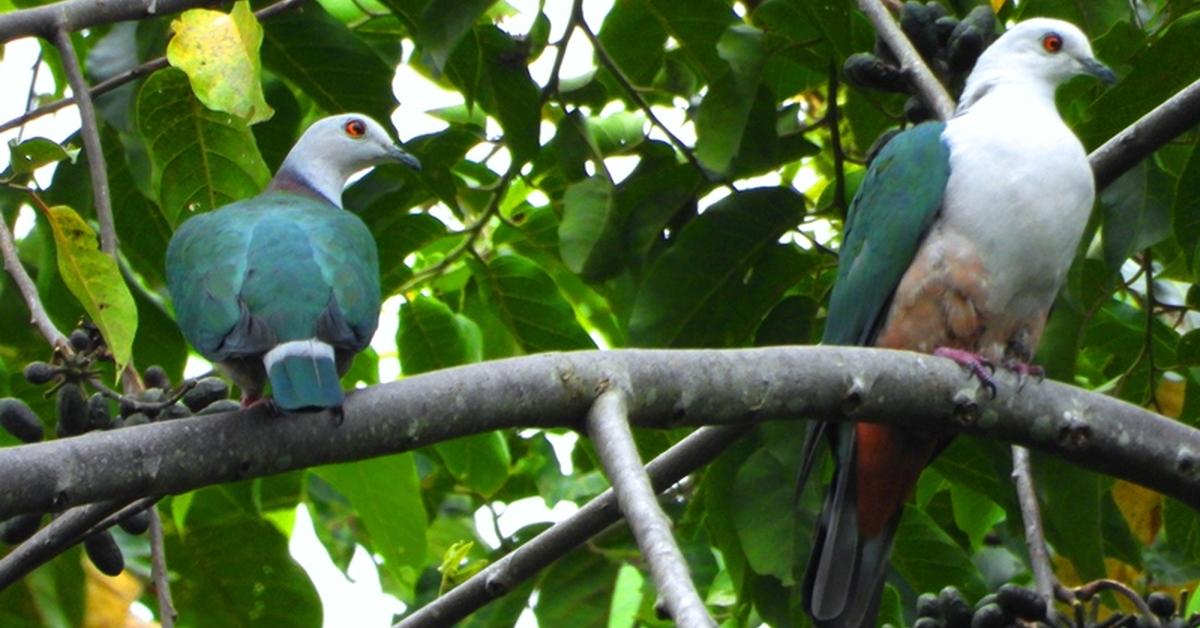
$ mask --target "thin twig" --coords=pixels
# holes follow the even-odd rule
[[[36,95],[36,86],[43,60],[43,51],[40,47],[38,53],[30,70],[30,78],[26,101],[25,110],[27,113],[32,108]],[[18,131],[17,140],[18,144],[23,138],[25,129],[23,127]]]
[[[98,83],[90,88],[89,93],[93,99],[137,79],[152,73],[169,65],[167,58],[163,56],[147,61]],[[0,132],[21,126],[32,120],[45,116],[76,103],[76,97],[72,95],[41,106],[22,115],[0,124]],[[303,4],[307,0],[282,0],[255,12],[255,16],[261,20],[275,15]]]
[[[151,553],[151,572],[159,606],[159,620],[161,628],[174,628],[177,612],[173,604],[169,582],[169,575],[167,567],[161,518],[156,507],[152,506],[148,508],[150,520],[149,530]]]
[[[609,489],[582,507],[578,512],[541,533],[502,558],[494,562],[452,590],[409,615],[397,624],[397,628],[418,628],[453,625],[489,602],[504,595],[545,567],[618,521],[621,515],[613,491]],[[722,426],[700,428],[650,462],[646,469],[656,490],[664,490],[704,465],[748,431],[747,426]]]
[[[1011,447],[1013,467],[1012,478],[1015,483],[1024,526],[1026,544],[1035,581],[1037,592],[1046,600],[1049,624],[1055,622],[1057,613],[1053,605],[1057,580],[1053,572],[1047,549],[1038,500],[1032,476],[1029,453],[1024,447],[1016,445]]]
[[[582,11],[582,0],[574,0],[569,18],[562,37],[556,44],[557,48],[556,54],[546,86],[542,89],[542,100],[543,104],[548,101],[552,94],[557,94],[560,81],[560,74],[570,39],[576,27],[583,22]]]
[[[582,19],[579,23],[579,28],[585,35],[591,43],[598,59],[640,108],[644,111],[651,123],[659,128],[666,136],[672,145],[683,154],[684,158],[708,181],[717,181],[721,179],[701,164],[690,147],[685,144],[659,119],[638,89],[624,73],[608,53],[603,44]]]
[[[5,270],[9,273],[22,296],[30,312],[30,322],[54,348],[65,348],[69,346],[66,338],[56,327],[49,317],[40,299],[36,286],[20,261],[12,235],[5,221],[0,216],[0,252],[3,256]]]
[[[94,207],[99,224],[100,238],[100,250],[117,260],[117,239],[108,184],[107,165],[100,140],[94,107],[90,91],[81,69],[70,34],[65,26],[60,25],[54,29],[54,43],[59,52],[68,81],[76,97],[81,119],[81,133],[91,176]]]
[[[848,206],[846,196],[845,169],[845,156],[841,141],[839,124],[840,120],[840,112],[838,104],[839,84],[838,69],[831,59],[827,91],[827,106],[825,118],[827,120],[834,160],[835,187],[833,203],[838,209],[843,219],[847,216]]]
[[[1102,591],[1111,591],[1119,593],[1131,601],[1134,606],[1143,617],[1143,619],[1151,621],[1150,625],[1156,627],[1161,625],[1157,618],[1151,610],[1145,600],[1128,586],[1121,582],[1109,579],[1098,579],[1075,588],[1073,592],[1079,600],[1086,602]]]
[[[1089,161],[1094,171],[1097,190],[1101,189],[1112,183],[1115,179],[1172,139],[1200,123],[1200,80],[1196,80],[1110,139],[1089,155]]]
[[[922,59],[920,55],[902,31],[880,0],[858,0],[859,7],[875,27],[876,31],[897,58],[903,71],[907,74],[922,99],[940,119],[947,119],[953,115],[955,105],[953,100]]]
[[[628,422],[627,394],[616,387],[600,393],[586,419],[588,433],[643,557],[647,561],[657,589],[671,618],[677,625],[686,627],[715,626],[695,588],[683,556],[671,532],[670,521],[660,507],[636,447]]]

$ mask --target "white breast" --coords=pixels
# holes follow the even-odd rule
[[[943,226],[966,236],[976,244],[990,279],[988,310],[1021,315],[1048,309],[1064,279],[1088,219],[1094,199],[1094,179],[1082,145],[1060,118],[1052,102],[1014,87],[1002,87],[988,93],[966,111],[948,122],[944,136],[950,147],[951,166],[942,218]]]

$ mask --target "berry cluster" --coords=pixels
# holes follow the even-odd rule
[[[103,340],[94,327],[85,325],[69,334],[70,351],[57,351],[52,362],[31,362],[24,370],[25,379],[35,385],[48,385],[45,396],[55,395],[56,435],[60,438],[75,436],[94,430],[109,430],[190,416],[239,410],[239,403],[228,398],[229,388],[223,380],[213,377],[185,382],[175,389],[162,367],[150,366],[143,374],[144,390],[134,395],[121,395],[102,385],[94,366],[96,362],[111,360]],[[41,419],[22,399],[4,397],[0,402],[0,426],[24,443],[35,443],[44,440],[45,432]],[[83,540],[87,556],[102,574],[115,575],[124,569],[124,559],[116,542],[108,530],[99,530]],[[25,513],[0,522],[0,541],[12,545],[25,541],[40,529],[46,513]],[[143,534],[149,527],[151,513],[145,509],[133,512],[116,523],[129,534]],[[89,397],[86,392],[87,386],[95,390]]]
[[[1014,628],[1019,626],[1042,625],[1048,618],[1047,600],[1034,591],[1012,584],[1005,584],[996,591],[983,597],[972,606],[958,589],[949,585],[937,593],[925,593],[919,596],[916,609],[918,617],[912,628]],[[1147,595],[1144,600],[1155,619],[1145,615],[1113,613],[1102,620],[1088,620],[1082,604],[1076,605],[1077,615],[1065,624],[1079,628],[1149,628],[1156,625],[1165,628],[1200,628],[1200,613],[1187,618],[1176,614],[1176,600],[1166,593],[1156,592]],[[1183,600],[1178,607],[1186,607],[1186,592]]]
[[[900,25],[905,34],[933,71],[952,91],[960,90],[980,54],[995,38],[995,16],[988,4],[976,6],[961,20],[949,15],[942,4],[932,1],[925,3],[910,1],[903,5],[900,15]],[[855,86],[882,91],[913,94],[914,90],[892,51],[883,43],[877,39],[875,53],[856,53],[846,59],[843,68],[847,78]],[[905,103],[905,114],[908,120],[915,123],[932,118],[932,113],[915,94]]]

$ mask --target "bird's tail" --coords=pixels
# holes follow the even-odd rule
[[[264,356],[263,362],[271,384],[274,401],[281,409],[290,411],[306,408],[320,408],[341,407],[344,398],[337,371],[333,346],[315,339],[286,342],[276,346]]]
[[[932,445],[886,425],[860,423],[828,426],[837,464],[818,522],[813,547],[803,585],[805,608],[819,628],[861,628],[874,627],[894,536],[904,504],[932,450]]]

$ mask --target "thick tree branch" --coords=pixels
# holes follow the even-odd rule
[[[939,119],[947,119],[954,114],[955,103],[942,85],[924,62],[920,55],[880,0],[858,0],[858,6],[874,25],[877,33],[896,57],[905,73],[921,98],[930,108]]]
[[[341,421],[327,412],[274,416],[265,408],[151,424],[0,450],[0,471],[8,488],[0,494],[0,517],[97,501],[184,492],[208,485],[404,451],[471,434],[514,427],[580,427],[597,393],[617,378],[629,384],[631,421],[638,426],[660,428],[707,424],[737,424],[769,419],[871,420],[922,430],[944,429],[1022,444],[1055,454],[1082,467],[1142,484],[1200,509],[1200,431],[1113,398],[1053,382],[1018,387],[1013,376],[1000,374],[998,398],[989,401],[952,361],[926,355],[878,349],[818,346],[737,350],[633,350],[544,354],[472,365],[430,373],[349,393]]]
[[[218,0],[157,0],[156,4],[141,0],[66,0],[33,8],[16,10],[0,16],[0,44],[22,37],[36,36],[49,40],[53,39],[55,30],[62,28],[69,32],[116,22],[142,19],[158,15],[175,13],[191,8],[215,4]]]
[[[1090,154],[1089,159],[1095,175],[1097,189],[1102,189],[1128,170],[1168,142],[1200,123],[1200,79],[1189,85],[1110,139]]]
[[[487,603],[504,595],[545,567],[618,521],[621,515],[611,488],[593,499],[573,515],[550,528],[487,567],[467,581],[413,613],[397,624],[397,628],[421,628],[453,625]],[[646,469],[655,492],[660,492],[707,464],[721,452],[748,431],[749,426],[720,426],[700,428],[650,462]]]
[[[597,398],[587,416],[587,432],[613,488],[621,511],[628,523],[643,557],[648,564],[659,594],[671,618],[677,625],[686,627],[715,626],[695,588],[684,558],[672,534],[670,521],[661,508],[637,449],[627,419],[626,393],[619,388],[610,388]]]

